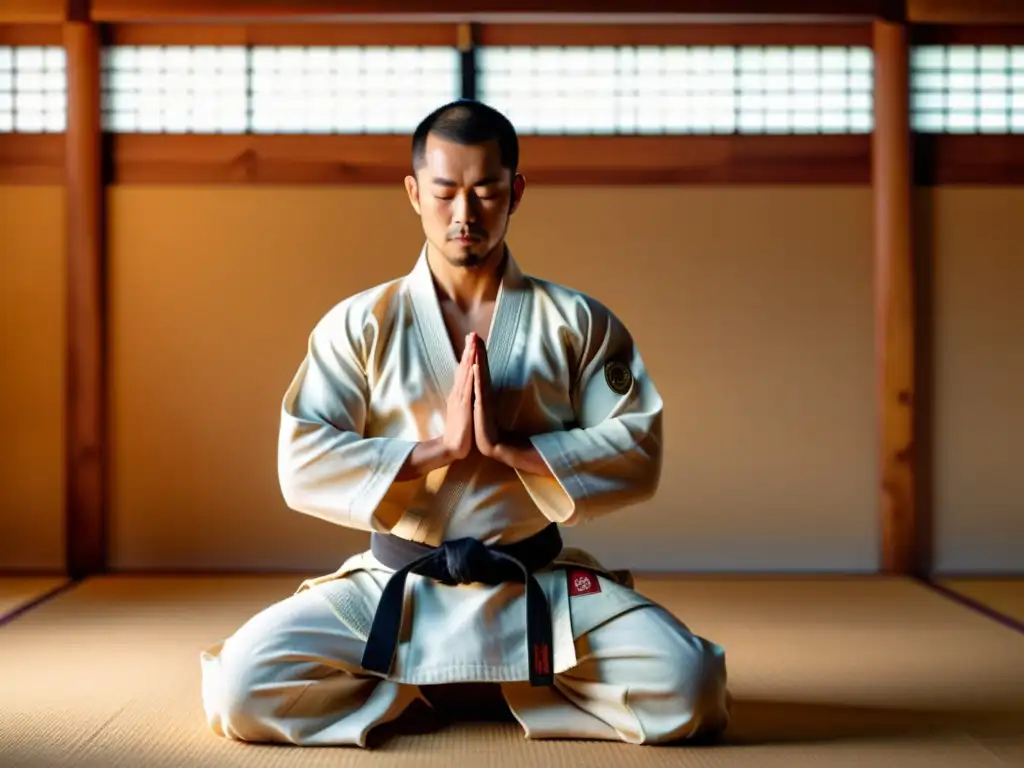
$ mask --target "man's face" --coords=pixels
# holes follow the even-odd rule
[[[480,145],[465,146],[429,135],[426,143],[425,164],[414,176],[407,177],[406,186],[412,205],[420,216],[428,242],[453,266],[471,268],[487,264],[492,256],[500,260],[502,253],[500,248],[508,228],[510,214],[518,207],[526,181],[520,176],[513,178],[509,170],[501,165],[499,148],[496,141]]]

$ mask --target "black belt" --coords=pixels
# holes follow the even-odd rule
[[[428,577],[447,585],[481,583],[494,585],[507,582],[518,582],[526,584],[527,635],[530,683],[535,686],[553,685],[551,662],[552,633],[551,618],[546,595],[532,574],[551,563],[562,549],[562,541],[557,524],[551,524],[538,534],[510,545],[488,547],[472,537],[445,542],[439,548],[418,544],[393,535],[372,533],[371,550],[376,559],[387,567],[395,570],[385,587],[373,621],[362,660],[364,670],[386,674],[390,672],[397,645],[403,612],[404,588],[409,572]]]

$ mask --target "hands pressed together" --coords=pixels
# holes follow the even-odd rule
[[[499,433],[494,418],[493,394],[485,345],[476,333],[467,335],[464,349],[447,402],[445,430],[441,437],[417,443],[396,477],[399,481],[419,478],[436,469],[468,457],[474,448],[482,455],[500,462],[519,471],[537,475],[552,476],[549,467],[529,441],[518,445]]]
[[[474,447],[484,456],[499,459],[500,440],[493,417],[492,390],[486,348],[483,342],[476,333],[470,333],[465,340],[464,350],[456,373],[452,390],[448,397],[444,445],[453,460],[464,459]]]

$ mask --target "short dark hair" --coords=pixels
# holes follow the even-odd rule
[[[422,168],[425,162],[425,152],[428,135],[433,134],[443,139],[463,145],[475,145],[497,140],[502,166],[510,169],[513,176],[517,173],[519,156],[518,138],[515,128],[506,116],[494,108],[477,100],[459,99],[437,108],[421,121],[413,134],[412,143],[412,164],[414,172]]]

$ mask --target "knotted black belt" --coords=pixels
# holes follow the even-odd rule
[[[526,584],[527,635],[530,683],[535,686],[553,685],[552,652],[553,638],[550,613],[546,596],[533,574],[553,561],[562,549],[562,541],[557,524],[552,524],[537,534],[510,545],[487,546],[472,537],[445,542],[439,547],[423,545],[392,535],[374,533],[371,537],[371,552],[380,563],[395,570],[385,587],[372,623],[362,661],[363,669],[383,674],[390,672],[397,646],[403,612],[404,588],[408,574],[413,573],[450,585],[480,583],[495,585],[507,582],[518,582]]]

